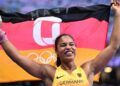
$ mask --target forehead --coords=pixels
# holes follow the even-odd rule
[[[74,42],[74,40],[69,36],[63,36],[59,39],[59,43],[64,42]]]

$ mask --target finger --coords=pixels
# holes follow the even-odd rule
[[[115,3],[113,4],[117,6],[120,5],[120,2],[119,4],[118,0],[112,0],[112,3]]]
[[[112,2],[115,6],[116,5],[118,4],[117,1],[118,0],[111,0],[111,4]]]
[[[111,0],[111,3],[114,3],[114,0]]]
[[[2,18],[0,14],[0,29],[2,26]]]
[[[116,3],[116,1],[115,0],[111,0],[111,6],[115,5]]]
[[[0,22],[2,22],[2,18],[0,14]]]
[[[120,4],[118,0],[116,0],[116,4],[119,5],[120,5]]]
[[[4,32],[1,28],[0,30],[0,34],[5,34],[5,30]]]

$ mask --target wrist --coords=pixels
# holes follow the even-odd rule
[[[116,12],[114,16],[119,18],[120,17],[120,13],[118,13]]]

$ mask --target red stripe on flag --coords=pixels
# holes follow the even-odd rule
[[[78,48],[91,48],[101,50],[105,47],[106,38],[107,34],[106,36],[108,26],[108,22],[104,21],[98,21],[98,20],[94,18],[90,18],[85,20],[79,21],[63,23],[65,22],[59,23],[60,25],[60,33],[67,33],[72,35],[75,39]],[[26,21],[28,22],[23,22],[14,24],[8,23],[3,23],[3,28],[6,32],[10,41],[20,50],[42,49],[44,48],[53,47],[53,45],[41,46],[36,43],[33,38],[33,33],[34,21]],[[41,33],[43,34],[39,35],[45,38],[46,37],[51,37],[52,30],[52,24],[56,23],[55,22],[45,21],[42,22],[42,26]]]

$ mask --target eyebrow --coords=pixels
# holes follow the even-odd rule
[[[61,44],[64,43],[68,43],[66,42],[61,42]],[[75,43],[73,42],[67,42],[70,43]]]

